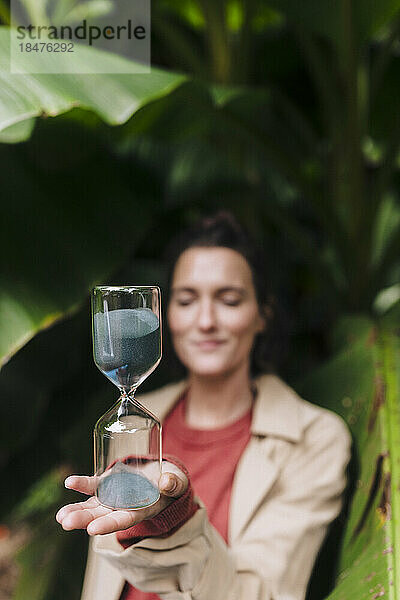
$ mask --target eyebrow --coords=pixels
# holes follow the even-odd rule
[[[235,292],[239,293],[243,295],[246,293],[246,289],[240,286],[225,286],[225,287],[217,289],[217,294],[221,294],[229,292]],[[182,286],[180,287],[172,287],[171,290],[172,293],[186,292],[191,293],[195,293],[198,291],[194,288],[192,288],[188,286]]]

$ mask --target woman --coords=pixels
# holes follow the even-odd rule
[[[176,354],[187,370],[186,380],[143,396],[142,402],[163,421],[165,462],[160,483],[161,499],[154,506],[138,511],[112,511],[98,505],[96,498],[63,507],[56,517],[65,530],[85,528],[92,537],[83,593],[83,600],[270,600],[300,600],[304,598],[310,573],[329,524],[339,513],[346,480],[345,471],[350,455],[350,437],[346,427],[338,416],[301,398],[275,374],[266,374],[253,378],[254,363],[262,356],[272,319],[264,273],[247,236],[231,216],[220,214],[204,221],[181,238],[176,249],[171,278],[168,322]],[[87,494],[93,494],[93,478],[73,476],[66,480],[66,486]]]

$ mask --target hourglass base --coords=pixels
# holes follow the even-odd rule
[[[101,481],[97,489],[97,497],[101,504],[109,508],[128,509],[138,509],[147,507],[157,502],[160,496],[159,491],[148,479],[138,473],[118,472],[109,474],[103,481]]]

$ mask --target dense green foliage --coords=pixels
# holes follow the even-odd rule
[[[396,598],[399,590],[399,499],[398,487],[400,482],[399,459],[400,408],[399,403],[400,381],[400,345],[398,325],[400,314],[400,303],[376,323],[365,321],[361,324],[351,319],[340,320],[335,329],[337,350],[330,360],[304,378],[298,389],[304,396],[341,414],[349,425],[354,438],[354,456],[350,469],[352,476],[348,494],[347,509],[332,529],[319,561],[316,565],[314,578],[311,585],[312,597],[321,597],[321,590],[328,594],[329,568],[336,557],[339,575],[335,589],[328,597],[333,600],[349,597],[366,600],[375,594],[390,598]],[[336,553],[339,541],[343,544],[341,554]],[[354,329],[359,332],[354,340]]]
[[[201,215],[220,207],[230,208],[250,229],[270,258],[269,277],[284,313],[283,333],[290,333],[290,351],[278,366],[281,374],[307,397],[344,415],[355,436],[358,487],[344,529],[343,552],[337,556],[340,579],[332,598],[368,598],[384,589],[389,598],[400,593],[398,558],[399,481],[396,469],[399,374],[399,313],[395,303],[400,297],[400,225],[399,176],[400,112],[397,107],[400,85],[398,45],[400,1],[385,0],[378,3],[344,0],[334,2],[275,0],[267,4],[261,1],[157,0],[153,3],[153,62],[160,67],[150,75],[116,76],[8,75],[4,69],[7,58],[7,29],[0,27],[0,175],[2,184],[0,315],[0,354],[4,365],[0,375],[1,406],[0,449],[2,474],[10,484],[0,500],[2,517],[31,524],[34,535],[19,557],[23,570],[15,598],[22,600],[39,565],[42,573],[30,595],[30,600],[79,598],[85,536],[62,534],[52,517],[58,506],[73,495],[57,486],[66,471],[91,471],[91,430],[97,417],[112,403],[114,391],[91,363],[88,292],[95,283],[156,283],[166,286],[162,250],[172,234]],[[167,346],[162,364],[148,383],[153,387],[176,376]],[[330,592],[334,571],[324,581],[313,579],[311,596],[319,599]],[[328,542],[316,573],[333,564]],[[7,3],[0,0],[0,17],[7,26]],[[334,526],[333,545],[340,548],[340,526]],[[88,54],[88,62],[102,60],[94,51]]]

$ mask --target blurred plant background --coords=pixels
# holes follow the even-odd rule
[[[287,353],[275,364],[280,375],[306,397],[343,415],[354,433],[356,456],[347,512],[335,526],[321,555],[309,591],[309,598],[369,597],[373,594],[400,593],[398,541],[400,510],[399,436],[400,228],[400,0],[363,1],[277,0],[154,0],[152,4],[152,73],[148,75],[7,75],[9,3],[0,0],[0,144],[1,217],[0,350],[3,366],[1,373],[0,465],[3,485],[0,501],[0,537],[17,556],[16,566],[10,566],[9,552],[0,555],[0,598],[20,600],[78,600],[85,566],[86,536],[81,532],[63,533],[53,519],[59,505],[79,498],[61,487],[65,474],[92,471],[92,429],[96,420],[115,399],[115,391],[96,370],[92,360],[88,296],[92,286],[99,283],[165,284],[164,247],[173,235],[197,218],[221,208],[231,210],[251,231],[269,259],[268,273],[280,310],[282,336],[290,339]],[[71,21],[107,9],[108,1],[77,2],[23,0],[34,23],[49,7]],[[142,389],[151,389],[179,376],[167,351],[161,365]],[[93,49],[92,60],[102,60]]]

